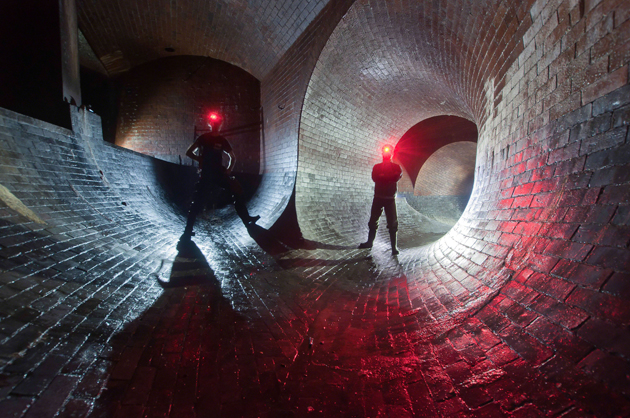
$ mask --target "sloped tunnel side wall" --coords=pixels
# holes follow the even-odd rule
[[[114,261],[123,253],[135,262],[146,275],[136,278],[143,280],[159,266],[159,260],[173,255],[176,243],[183,230],[184,211],[197,175],[190,167],[181,167],[111,145],[102,140],[100,118],[71,106],[74,132],[0,108],[0,136],[1,158],[0,183],[3,188],[0,233],[0,260],[3,271],[15,271],[22,282],[29,282],[34,276],[65,281],[71,277],[79,283],[95,280],[90,268],[111,257],[111,269],[103,281],[114,283],[116,277],[124,277],[129,265],[119,265]]]
[[[296,203],[299,221],[306,238],[324,241],[359,242],[364,236],[372,189],[369,170],[378,159],[379,145],[399,136],[420,120],[439,114],[453,114],[474,120],[479,129],[475,183],[471,199],[461,219],[445,237],[430,247],[404,252],[399,259],[406,265],[409,280],[443,282],[449,297],[442,298],[445,314],[454,307],[476,306],[472,320],[485,324],[495,335],[487,340],[502,339],[526,361],[589,402],[595,411],[606,417],[614,412],[596,399],[600,392],[618,398],[611,405],[627,404],[630,350],[630,309],[625,301],[630,294],[629,157],[628,129],[630,106],[628,34],[630,3],[613,1],[573,1],[483,2],[462,1],[404,4],[363,0],[355,3],[331,37],[319,59],[308,88],[301,118]]]
[[[286,208],[294,191],[297,169],[298,137],[303,98],[306,91],[310,76],[317,61],[317,57],[337,24],[343,17],[354,0],[342,0],[328,3],[269,73],[261,81],[261,97],[263,124],[263,132],[261,148],[261,165],[263,172],[260,185],[251,201],[250,212],[263,215],[258,224],[266,228],[271,227]]]

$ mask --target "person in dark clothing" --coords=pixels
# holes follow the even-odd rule
[[[391,246],[393,255],[399,254],[397,247],[397,233],[398,225],[395,198],[397,190],[397,183],[402,176],[402,170],[400,166],[392,161],[393,151],[392,147],[387,145],[382,150],[383,162],[375,165],[372,172],[372,179],[375,183],[374,196],[371,211],[370,219],[368,223],[369,231],[367,241],[359,245],[359,248],[371,248],[376,235],[379,220],[384,208],[390,236]]]
[[[210,132],[200,135],[186,151],[186,155],[199,163],[200,178],[196,186],[184,233],[181,238],[182,242],[190,239],[194,235],[193,228],[197,216],[211,201],[212,196],[218,191],[222,190],[230,194],[233,204],[238,215],[247,226],[259,220],[260,216],[250,216],[242,197],[242,188],[236,179],[230,175],[235,163],[235,157],[231,145],[219,132],[222,122],[221,117],[213,112],[208,118],[208,124],[211,130]],[[223,158],[224,154],[228,156],[227,168],[223,166]]]

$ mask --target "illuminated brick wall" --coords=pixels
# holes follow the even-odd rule
[[[253,213],[263,214],[260,224],[270,228],[286,207],[294,190],[297,168],[298,136],[302,103],[307,87],[310,75],[317,61],[319,54],[333,30],[352,4],[352,0],[329,2],[277,64],[261,82],[261,97],[264,125],[263,149],[261,155],[261,164],[264,169],[260,187],[250,203]]]
[[[280,0],[272,2],[254,2],[247,0],[221,0],[192,2],[188,0],[153,0],[149,3],[121,2],[113,6],[109,0],[78,0],[77,4],[79,26],[110,75],[117,75],[146,62],[175,55],[210,56],[237,66],[260,79],[264,78],[278,62],[282,56],[296,41],[305,27],[315,18],[325,5],[325,0],[312,0],[305,2],[290,0]]]
[[[212,110],[219,111],[224,117],[223,129],[237,156],[235,171],[259,175],[260,145],[260,83],[253,76],[234,66],[221,61],[200,57],[171,57],[152,62],[136,68],[121,77],[116,144],[126,148],[172,162],[190,164],[191,160],[185,156],[186,150],[195,138],[195,128],[208,130],[205,116]]]
[[[447,235],[411,263],[417,276],[455,280],[478,295],[482,307],[475,317],[522,357],[562,385],[566,373],[580,376],[570,389],[585,394],[592,388],[605,386],[627,395],[630,352],[618,341],[628,341],[630,318],[628,277],[630,273],[629,226],[630,172],[628,136],[630,89],[628,83],[630,3],[617,1],[431,2],[385,2],[364,0],[356,2],[333,33],[320,56],[309,83],[301,119],[296,197],[297,216],[305,237],[326,242],[357,243],[364,235],[372,189],[370,167],[377,162],[380,144],[398,138],[419,121],[438,115],[456,115],[473,120],[479,129],[474,190],[462,218]],[[606,406],[593,400],[591,408],[606,415]]]
[[[414,190],[414,195],[455,196],[469,196],[472,190],[474,176],[476,149],[476,144],[472,142],[455,142],[438,149],[429,157],[421,168],[416,179]]]

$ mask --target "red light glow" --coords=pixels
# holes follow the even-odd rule
[[[215,122],[213,121],[218,121],[220,118],[218,114],[214,113],[210,113],[208,116],[208,118],[209,120]]]

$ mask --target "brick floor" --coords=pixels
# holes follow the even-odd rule
[[[386,246],[378,245],[371,251],[346,248],[289,249],[272,257],[250,237],[243,225],[230,217],[201,220],[193,244],[176,250],[178,224],[145,234],[134,242],[136,251],[115,241],[104,248],[90,248],[81,236],[59,243],[54,239],[69,232],[39,237],[25,231],[32,243],[41,241],[40,256],[23,252],[32,262],[13,264],[18,255],[2,259],[2,372],[0,409],[6,417],[207,417],[211,416],[278,417],[325,416],[361,417],[506,416],[615,416],[628,413],[626,398],[607,388],[594,386],[554,352],[517,330],[512,322],[497,322],[500,299],[472,298],[470,292],[451,278],[417,274],[430,259],[417,256],[428,247],[404,249],[397,260],[389,256]],[[604,396],[610,400],[595,410],[589,397]],[[74,259],[73,267],[58,267]]]
[[[627,276],[607,266],[584,271],[573,293],[567,280],[549,287],[548,260],[523,265],[510,246],[495,244],[497,234],[513,234],[519,224],[488,220],[484,231],[465,218],[440,240],[434,230],[400,229],[401,255],[392,259],[384,227],[371,250],[358,250],[355,243],[332,236],[324,244],[307,240],[293,247],[261,227],[245,228],[230,208],[208,213],[197,223],[194,244],[177,247],[185,216],[152,173],[165,168],[153,160],[51,126],[43,136],[18,136],[22,128],[2,134],[2,184],[38,216],[34,217],[18,205],[0,207],[0,417],[297,417],[308,416],[371,417],[537,417],[613,417],[630,415],[627,357],[627,313],[618,300],[588,289],[606,277],[605,288],[623,295]],[[400,205],[401,225],[413,225],[412,210]],[[551,271],[561,276],[572,269],[571,263],[558,263]],[[12,125],[17,117],[9,113],[1,122]],[[579,260],[580,247],[566,249]],[[473,239],[474,234],[483,234],[487,241]],[[31,127],[32,120],[18,126]]]

